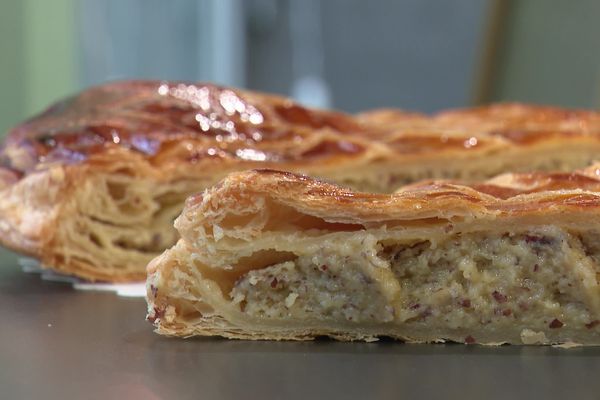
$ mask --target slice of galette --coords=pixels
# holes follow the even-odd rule
[[[600,164],[574,173],[506,174],[480,184],[463,184],[450,181],[429,181],[406,187],[392,195],[359,193],[296,174],[264,170],[231,174],[213,188],[190,198],[175,225],[182,237],[177,244],[153,261],[148,268],[147,294],[149,317],[161,334],[181,336],[208,335],[250,339],[310,339],[323,335],[342,340],[369,340],[383,336],[414,342],[452,341],[470,343],[552,344],[557,343],[600,345]]]

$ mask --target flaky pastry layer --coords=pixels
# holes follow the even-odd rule
[[[401,185],[421,179],[453,178],[474,181],[508,171],[545,170],[569,170],[587,165],[600,154],[600,118],[597,113],[546,107],[508,104],[447,112],[432,116],[384,109],[355,116],[337,112],[305,108],[286,98],[207,84],[149,81],[115,82],[88,89],[11,130],[0,152],[0,241],[7,246],[40,259],[44,265],[88,279],[116,281],[143,279],[145,263],[176,242],[177,234],[172,228],[172,219],[181,211],[185,197],[210,186],[231,172],[257,168],[270,168],[307,174],[362,191],[390,192]]]
[[[393,195],[359,193],[303,176],[266,170],[232,174],[213,188],[190,198],[175,225],[182,236],[178,243],[149,264],[147,285],[148,315],[159,333],[178,336],[217,335],[231,338],[308,340],[322,335],[342,340],[371,340],[384,336],[415,342],[450,341],[491,344],[600,344],[600,164],[574,173],[507,174],[477,185],[446,181],[429,181],[405,187]]]

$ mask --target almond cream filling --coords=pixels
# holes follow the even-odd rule
[[[488,329],[515,330],[514,336],[526,328],[534,332],[548,332],[546,336],[566,328],[588,331],[597,327],[600,319],[600,287],[597,280],[599,248],[575,233],[552,227],[543,227],[533,231],[492,234],[467,233],[454,235],[437,242],[417,241],[411,243],[377,242],[375,259],[369,251],[349,252],[329,245],[311,254],[299,254],[297,258],[250,271],[238,278],[228,296],[244,315],[282,321],[304,319],[314,321],[395,325],[404,328],[466,331],[484,326]],[[377,274],[383,270],[391,271],[386,280],[378,279]]]

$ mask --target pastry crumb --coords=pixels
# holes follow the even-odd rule
[[[564,342],[566,343],[556,344],[551,346],[555,348],[569,349],[578,347],[582,347],[583,345],[579,343],[571,342]]]
[[[241,293],[237,293],[232,299],[232,304],[238,304],[242,302],[245,298],[245,295]]]
[[[175,320],[176,316],[176,309],[174,306],[170,305],[169,304],[166,308],[164,315],[164,320],[167,322],[172,322]]]
[[[287,308],[291,308],[299,294],[292,292],[287,296],[285,300],[285,304]]]
[[[523,329],[521,332],[521,339],[524,344],[543,344],[549,342],[544,332],[537,332],[530,329]]]

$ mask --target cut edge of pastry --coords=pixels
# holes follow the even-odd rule
[[[81,166],[76,166],[58,164],[29,174],[17,182],[4,188],[0,200],[0,218],[1,242],[7,247],[39,259],[43,267],[92,281],[109,281],[114,282],[143,281],[146,276],[143,266],[177,241],[177,233],[172,226],[173,220],[180,212],[185,198],[192,192],[203,189],[207,184],[196,180],[165,181],[148,163],[133,156],[123,157],[116,155],[114,160],[100,160]]]
[[[408,187],[393,196],[357,193],[302,176],[272,171],[257,171],[232,174],[215,187],[189,199],[176,225],[182,236],[178,243],[149,264],[147,286],[148,316],[161,334],[180,336],[220,336],[245,339],[309,340],[322,335],[341,340],[374,340],[383,336],[414,342],[448,341],[489,344],[557,344],[564,343],[599,344],[600,312],[600,226],[592,220],[600,210],[598,167],[572,174],[529,174],[504,176],[491,183],[467,186],[451,182],[426,182]]]

